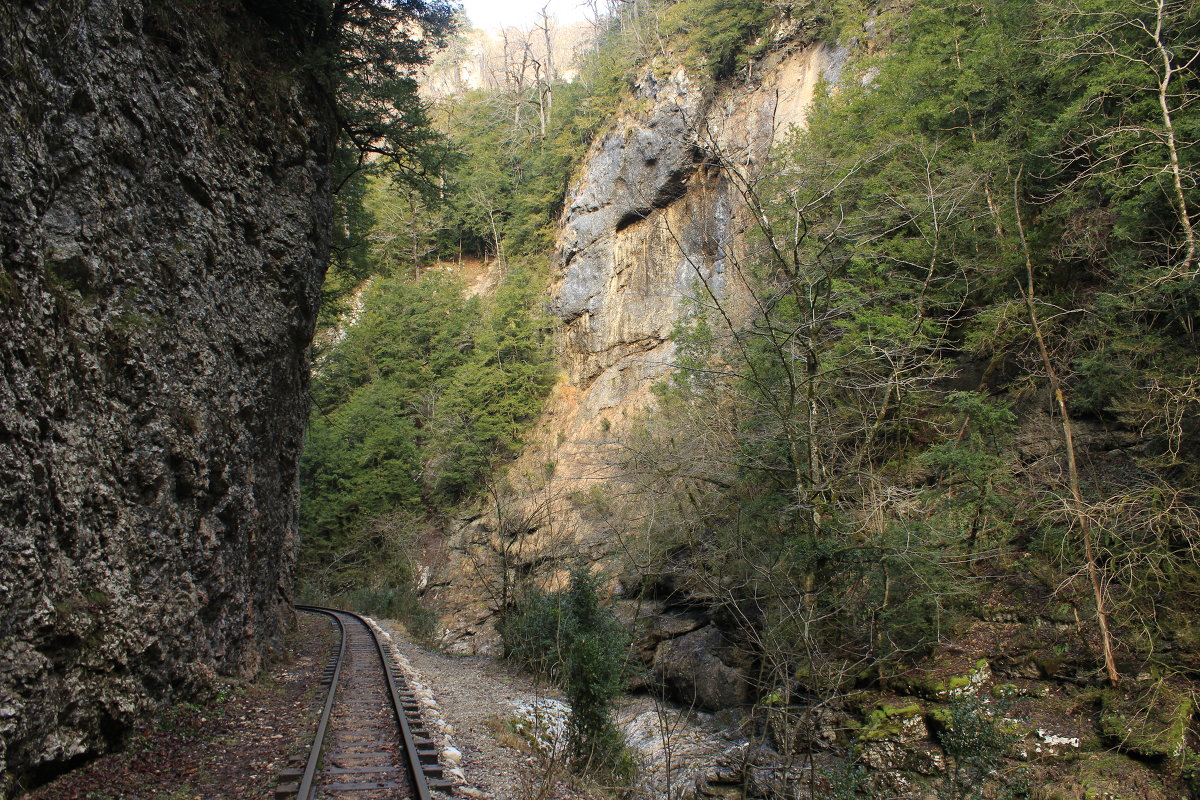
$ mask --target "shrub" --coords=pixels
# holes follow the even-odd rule
[[[948,757],[949,767],[938,789],[938,797],[972,800],[985,797],[984,791],[994,779],[1008,749],[1017,740],[1015,734],[1005,728],[1004,713],[1011,704],[1002,700],[990,702],[975,696],[967,696],[953,702],[940,717],[943,724],[937,735]],[[1027,796],[1027,785],[1019,774],[1001,782],[1005,789],[1001,797],[1016,798]]]
[[[628,635],[611,611],[601,606],[596,590],[596,580],[584,571],[577,571],[572,577],[570,588],[562,593],[531,592],[520,605],[508,612],[501,626],[506,657],[538,673],[552,677],[565,691],[571,706],[571,717],[569,729],[572,758],[582,771],[629,778],[630,765],[621,735],[611,720],[613,703],[625,686],[626,657],[629,641]]]
[[[507,613],[499,627],[502,635],[505,657],[534,673],[561,683],[563,657],[560,645],[560,639],[563,632],[561,596],[534,590],[530,592],[518,606]]]

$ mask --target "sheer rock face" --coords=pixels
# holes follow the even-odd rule
[[[670,335],[693,301],[704,302],[708,291],[737,305],[738,272],[746,260],[746,231],[752,224],[737,181],[732,181],[715,165],[728,163],[750,181],[757,178],[772,144],[804,121],[817,82],[830,60],[830,52],[821,45],[780,50],[758,65],[755,81],[715,90],[680,69],[665,79],[648,74],[639,82],[629,111],[593,145],[578,181],[569,189],[559,242],[561,265],[551,307],[564,323],[560,348],[571,386],[583,393],[584,419],[607,415],[611,426],[643,406],[642,390],[668,370],[673,353]]]
[[[463,526],[450,543],[449,557],[439,564],[432,598],[446,609],[443,643],[463,653],[495,650],[491,601],[475,593],[480,558],[503,549],[508,563],[483,568],[499,576],[505,569],[538,577],[550,588],[566,584],[565,566],[570,559],[610,564],[621,543],[576,501],[612,478],[613,443],[629,431],[638,415],[653,402],[651,387],[668,373],[674,357],[673,331],[694,300],[705,301],[706,284],[734,316],[746,313],[739,271],[748,263],[748,232],[754,225],[737,183],[714,164],[732,164],[749,180],[759,177],[771,146],[805,121],[818,80],[845,57],[819,44],[785,43],[754,66],[754,78],[718,87],[683,70],[643,74],[611,126],[593,144],[568,192],[559,232],[559,267],[552,289],[551,309],[562,321],[557,344],[563,375],[510,475],[518,490],[517,508],[505,508],[506,518],[528,520],[529,532],[501,548],[495,539],[495,521],[487,518]],[[474,546],[472,558],[457,554]]]
[[[25,0],[6,10],[0,22],[0,220],[4,260],[0,280],[0,623],[0,797],[116,743],[136,718],[161,702],[202,692],[216,674],[251,675],[277,641],[287,621],[296,536],[296,470],[307,406],[307,354],[328,247],[330,119],[322,93],[295,68],[305,44],[284,35],[234,0],[214,3],[123,0]]]

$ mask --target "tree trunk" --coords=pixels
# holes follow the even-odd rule
[[[1025,258],[1027,283],[1022,292],[1039,350],[1061,418],[1068,465],[1068,479],[1074,510],[1083,541],[1085,554],[1085,565],[1095,602],[1107,678],[1114,688],[1119,685],[1119,674],[1116,668],[1104,592],[1097,563],[1091,526],[1080,488],[1072,424],[1059,378],[1051,359],[1036,309],[1032,261],[1019,204],[1020,173],[1014,185],[1014,206],[1017,226]]]

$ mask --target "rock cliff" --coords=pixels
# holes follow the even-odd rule
[[[754,176],[772,144],[794,126],[802,126],[818,80],[833,58],[826,46],[788,47],[766,59],[753,82],[716,91],[690,78],[681,68],[664,80],[648,74],[639,82],[632,110],[595,144],[575,185],[569,191],[560,236],[560,270],[553,292],[552,309],[562,321],[560,350],[567,377],[550,411],[552,438],[544,438],[548,456],[570,481],[595,472],[598,465],[586,463],[602,434],[626,430],[629,418],[644,406],[649,387],[669,370],[673,355],[672,330],[691,302],[705,302],[705,287],[736,304],[739,289],[735,266],[745,255],[748,210],[736,185],[711,164],[718,159]]]
[[[492,605],[469,588],[491,580],[479,573],[507,569],[524,576],[536,569],[561,583],[568,558],[585,551],[598,560],[618,546],[589,523],[577,500],[611,477],[611,444],[627,431],[652,399],[651,386],[669,372],[674,354],[672,331],[693,300],[702,300],[706,285],[735,309],[741,296],[736,266],[746,255],[749,212],[737,186],[715,162],[735,164],[748,175],[757,175],[772,144],[804,121],[819,80],[846,56],[820,44],[805,44],[802,36],[779,44],[755,68],[753,77],[717,87],[682,68],[649,70],[638,79],[632,97],[608,129],[593,144],[569,189],[559,231],[558,266],[551,292],[551,310],[559,318],[558,353],[563,373],[525,450],[511,470],[523,500],[499,516],[521,520],[519,536],[498,535],[492,515],[468,521],[451,542],[450,557],[430,580],[434,599],[448,608],[445,643],[464,652],[494,650],[496,641],[488,622]],[[480,567],[498,552],[500,564]]]
[[[287,623],[296,534],[296,467],[306,413],[307,353],[328,248],[330,121],[326,95],[298,69],[307,44],[263,16],[280,10],[235,1],[167,3],[156,0],[32,0],[5,5],[0,21],[0,224],[4,268],[0,275],[0,623],[0,797],[117,743],[133,720],[160,701],[202,692],[216,674],[248,675],[257,669]]]

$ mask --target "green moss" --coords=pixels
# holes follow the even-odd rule
[[[1051,606],[1047,609],[1047,617],[1053,622],[1061,624],[1070,624],[1075,622],[1076,616],[1074,607],[1069,603],[1058,603]]]
[[[138,311],[124,311],[112,317],[107,323],[112,332],[122,338],[130,338],[135,334],[147,330],[150,326],[150,318]]]
[[[1180,760],[1185,752],[1188,727],[1195,710],[1195,704],[1190,696],[1161,684],[1145,691],[1121,696],[1110,694],[1105,697],[1100,718],[1100,732],[1106,743],[1122,751],[1144,758]]]
[[[906,676],[891,679],[886,683],[890,688],[900,693],[929,698],[936,697],[942,687],[939,681],[927,676]]]
[[[921,707],[915,703],[902,706],[897,706],[883,705],[873,713],[880,714],[882,718],[886,719],[891,718],[906,718],[914,716],[921,712]]]
[[[929,709],[926,715],[926,722],[934,732],[948,729],[951,723],[952,717],[951,710],[947,707],[939,706]]]
[[[946,680],[944,685],[946,691],[952,691],[965,688],[971,685],[971,676],[952,676]]]
[[[995,722],[996,728],[1001,735],[1013,739],[1020,739],[1030,734],[1033,730],[1032,726],[1026,723],[1016,719],[1001,717]]]
[[[1191,797],[1200,797],[1200,754],[1187,747],[1180,761],[1180,775],[1189,791]]]
[[[972,670],[966,674],[939,676],[923,675],[896,677],[888,681],[888,687],[900,693],[930,699],[944,699],[961,693],[986,679],[988,667],[986,659],[979,659]]]
[[[89,590],[85,593],[85,597],[88,603],[93,607],[99,609],[111,608],[113,600],[105,590],[97,588]]]
[[[923,711],[919,705],[915,703],[903,706],[893,706],[884,704],[867,712],[865,720],[856,738],[861,742],[875,741],[897,737],[903,733],[905,725],[909,720],[922,716]]]
[[[1118,753],[1109,752],[1082,756],[1077,762],[1074,773],[1065,775],[1058,786],[1068,790],[1067,796],[1087,800],[1131,800],[1136,797],[1164,797],[1161,779],[1143,766]],[[1051,789],[1058,787],[1045,787]]]
[[[51,247],[45,254],[44,269],[49,288],[58,292],[76,292],[82,299],[89,300],[94,298],[90,269],[84,258],[73,250],[57,250]]]
[[[56,617],[60,620],[71,617],[82,607],[82,599],[74,595],[54,601],[53,606]]]
[[[1193,620],[1179,615],[1178,620],[1172,620],[1172,625],[1169,629],[1169,635],[1180,648],[1193,653],[1200,652],[1200,625]]]
[[[1095,687],[1086,687],[1077,691],[1071,696],[1073,713],[1080,709],[1089,708],[1093,708],[1104,704],[1112,692],[1107,689]]]

